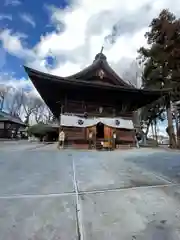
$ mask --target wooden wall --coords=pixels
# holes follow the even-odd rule
[[[75,114],[83,117],[86,112],[88,117],[121,117],[125,119],[132,120],[133,118],[133,112],[128,112],[128,106],[124,105],[124,106],[120,104],[120,106],[110,105],[107,103],[103,103],[105,104],[101,105],[96,102],[89,102],[87,103],[83,101],[75,101],[68,99],[64,99],[66,100],[62,103],[63,105],[63,113],[66,114]],[[68,141],[87,141],[90,128],[94,133],[94,136],[96,139],[96,126],[89,128],[67,127],[63,127]],[[108,127],[105,127],[105,138],[109,138],[109,136],[112,137],[112,134],[113,130],[116,130],[117,140],[118,141],[125,143],[130,143],[134,142],[134,130],[132,131],[124,129],[118,129],[113,129]],[[102,113],[99,112],[99,109],[102,105],[103,109]]]
[[[0,122],[1,125],[0,130],[0,138],[11,138],[12,136],[12,131],[13,129],[16,133],[20,127],[20,125],[16,123],[6,122]]]
[[[66,140],[70,141],[77,140],[82,140],[86,139],[86,130],[85,128],[75,127],[63,127],[64,133],[65,131],[65,136]]]
[[[89,117],[112,117],[119,116],[132,119],[133,113],[134,112],[127,112],[127,110],[126,106],[124,106],[114,107],[113,105],[103,104],[101,105],[97,103],[89,103],[74,101],[68,101],[68,100],[63,103],[63,113],[83,114],[86,112],[87,112]],[[99,112],[99,107],[101,107],[102,105],[103,109],[102,113]]]
[[[135,139],[134,140],[135,132],[134,130],[120,129],[116,129],[117,141],[124,143],[129,142],[134,143]]]
[[[94,127],[85,128],[71,127],[63,127],[64,133],[65,131],[66,140],[69,142],[79,142],[83,143],[87,142],[88,138],[89,130],[93,131],[94,135],[94,141],[96,138],[96,126],[92,126]],[[120,144],[125,144],[127,143],[134,144],[135,138],[134,140],[135,132],[134,130],[121,129],[113,128],[106,126],[105,125],[104,134],[104,138],[107,139],[111,138],[114,130],[116,133],[116,141]]]

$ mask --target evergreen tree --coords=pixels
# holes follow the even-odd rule
[[[140,60],[144,65],[144,70],[142,79],[144,88],[158,89],[167,88],[171,88],[170,94],[169,98],[163,98],[149,106],[144,109],[144,112],[148,112],[149,108],[151,110],[148,117],[144,115],[141,116],[150,120],[151,120],[155,117],[159,117],[162,118],[162,114],[166,103],[168,122],[168,132],[170,139],[170,145],[175,148],[176,142],[174,131],[172,124],[172,115],[170,111],[170,105],[167,103],[171,100],[173,101],[179,99],[180,87],[180,27],[180,20],[175,17],[168,9],[163,9],[157,18],[154,18],[149,26],[149,31],[145,35],[148,44],[148,48],[142,47],[138,51],[140,55]]]

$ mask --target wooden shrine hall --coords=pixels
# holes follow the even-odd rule
[[[78,73],[65,77],[60,77],[45,73],[26,67],[25,70],[37,90],[56,118],[59,119],[65,133],[68,144],[86,146],[88,142],[89,131],[93,133],[93,138],[96,148],[100,148],[100,145],[111,145],[111,140],[115,131],[116,135],[116,147],[122,144],[127,144],[134,145],[135,137],[135,129],[133,121],[133,113],[138,109],[158,99],[168,92],[164,90],[162,91],[138,89],[131,85],[121,79],[108,63],[105,55],[101,52],[96,55],[92,64]]]

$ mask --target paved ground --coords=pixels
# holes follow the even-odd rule
[[[44,146],[40,144],[31,144],[24,142],[12,143],[0,143],[0,240],[76,240],[88,240],[92,239],[101,240],[117,239],[126,240],[144,239],[151,240],[163,240],[161,239],[171,240],[180,239],[180,154],[177,152],[170,152],[159,150],[140,149],[136,150],[107,152],[85,151],[66,150],[58,151],[55,146],[51,145]]]

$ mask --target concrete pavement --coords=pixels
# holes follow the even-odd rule
[[[103,239],[120,239],[124,240],[135,239],[170,239],[168,240],[180,239],[180,176],[179,172],[180,168],[180,154],[161,150],[139,149],[107,152],[65,150],[60,151],[56,149],[56,145],[49,145],[39,148],[26,147],[30,143],[22,143],[22,146],[13,147],[14,151],[8,151],[8,146],[0,150],[0,239],[30,240],[41,239],[47,240],[66,239],[82,239],[86,240],[95,239],[99,240]]]
[[[35,142],[29,142],[26,140],[21,140],[17,141],[13,140],[10,140],[6,141],[0,141],[0,152],[5,151],[5,152],[10,151],[18,151],[29,150],[45,146],[47,146],[43,144],[45,143]]]

